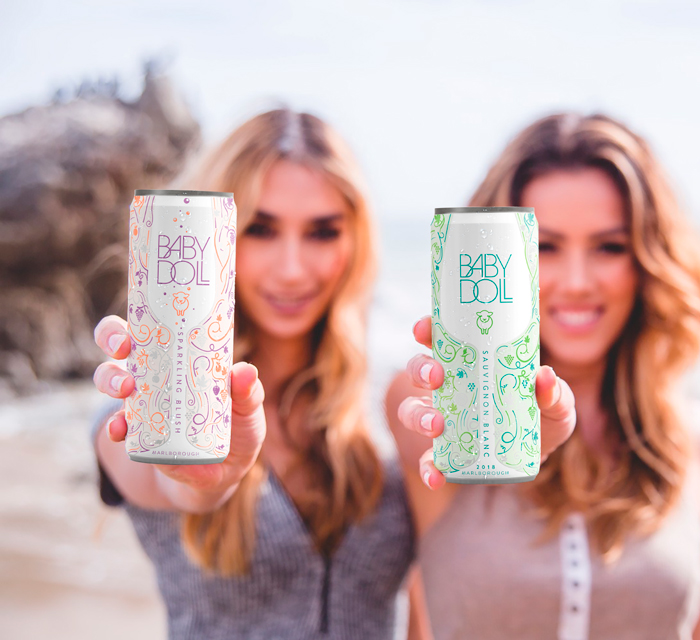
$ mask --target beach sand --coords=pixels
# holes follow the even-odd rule
[[[105,397],[96,391],[91,380],[53,386],[47,394],[0,403],[0,622],[1,636],[9,640],[88,640],[158,639],[167,637],[165,608],[158,592],[153,569],[138,542],[128,517],[118,508],[107,507],[100,501],[97,486],[97,471],[88,433],[90,422]]]
[[[94,417],[108,399],[89,380],[69,383],[52,383],[47,393],[18,399],[0,400],[0,639],[5,640],[139,640],[164,640],[167,636],[166,610],[158,591],[153,568],[138,541],[129,519],[121,509],[105,506],[99,498],[97,467],[88,432]],[[399,602],[396,638],[405,637],[407,620],[407,596],[402,592]],[[375,434],[380,447],[392,446],[388,432]],[[380,388],[373,386],[372,408],[379,412]]]

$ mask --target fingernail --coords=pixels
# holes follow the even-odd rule
[[[108,345],[112,353],[116,353],[123,343],[126,336],[118,334],[113,334],[108,340]]]
[[[415,330],[420,321],[420,319],[414,323],[412,330],[413,333],[415,333]]]
[[[423,430],[428,434],[432,433],[432,425],[434,417],[434,414],[430,413],[426,413],[420,418],[420,423]]]
[[[110,386],[112,390],[118,393],[120,392],[123,383],[126,379],[126,376],[120,375],[114,375],[110,381]]]
[[[430,382],[430,373],[432,369],[432,365],[430,363],[426,363],[421,367],[420,372],[420,376],[423,381],[429,384]]]
[[[105,427],[108,438],[112,439],[111,438],[111,434],[110,429],[111,425],[114,420],[114,417],[111,417],[107,422]]]
[[[426,471],[424,474],[423,479],[424,479],[424,483],[430,488],[430,477],[431,475],[430,471]]]

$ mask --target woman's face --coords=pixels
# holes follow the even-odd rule
[[[594,167],[575,170],[555,170],[534,179],[525,187],[522,198],[523,206],[533,206],[539,224],[540,242],[540,290],[541,344],[547,351],[554,369],[559,365],[580,367],[602,362],[628,320],[636,295],[638,276],[631,248],[630,237],[622,196],[612,179],[602,170]]]
[[[236,241],[236,299],[260,331],[270,337],[286,339],[305,336],[324,314],[349,263],[352,247],[350,230],[349,207],[340,192],[319,172],[289,161],[282,160],[275,163],[265,177],[258,206],[251,223]]]

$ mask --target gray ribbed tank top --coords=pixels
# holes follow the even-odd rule
[[[212,577],[186,558],[179,534],[180,513],[145,510],[125,501],[100,467],[100,494],[105,504],[121,504],[130,518],[143,548],[155,566],[158,584],[167,608],[169,640],[298,639],[394,639],[397,597],[415,553],[415,536],[399,464],[395,458],[384,459],[385,483],[382,497],[376,511],[362,522],[349,528],[341,544],[331,559],[327,560],[315,550],[311,537],[292,500],[273,473],[263,482],[257,506],[257,541],[249,575],[231,578]]]

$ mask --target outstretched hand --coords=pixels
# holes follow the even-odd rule
[[[221,492],[238,483],[255,462],[265,437],[266,423],[263,407],[264,391],[255,366],[245,362],[238,362],[231,367],[230,376],[232,409],[230,454],[219,464],[191,465],[175,465],[159,464],[153,465],[164,475],[197,491],[206,492]],[[95,340],[107,356],[120,360],[126,359],[131,349],[131,342],[125,320],[117,316],[108,316],[100,321],[95,330]],[[98,390],[114,398],[126,398],[135,390],[135,381],[132,375],[117,364],[109,362],[98,365],[94,375],[94,382]],[[110,418],[106,425],[108,436],[114,442],[124,441],[127,433],[125,410],[121,409]]]
[[[569,438],[575,426],[576,420],[574,396],[568,384],[557,376],[551,367],[543,366],[537,371],[535,392],[537,403],[541,413],[541,461],[545,460],[549,455]],[[405,427],[422,435],[433,438],[442,434],[444,427],[444,418],[438,410],[433,408],[429,398],[412,396],[403,400],[398,408],[398,417]],[[409,378],[413,385],[429,390],[438,389],[444,382],[444,371],[440,363],[428,355],[418,354],[408,362],[406,369]],[[446,481],[441,472],[434,467],[432,449],[428,449],[421,457],[419,463],[421,479],[429,488],[436,489],[443,486]],[[427,348],[432,348],[432,325],[430,316],[425,316],[416,323],[413,329],[415,340]]]

